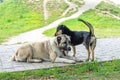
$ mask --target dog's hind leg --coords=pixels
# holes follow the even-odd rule
[[[96,46],[96,41],[90,45],[90,47],[92,54],[92,61],[94,61],[94,50]]]
[[[27,62],[30,63],[41,63],[43,61],[40,59],[27,59]]]
[[[27,61],[29,63],[41,63],[43,61],[40,59],[36,59],[28,58]]]
[[[90,50],[92,51],[92,61],[94,61],[94,49]]]
[[[27,57],[27,62],[30,63],[41,63],[43,61],[40,59],[34,59],[32,58],[32,54],[29,54]]]
[[[87,49],[88,55],[88,57],[86,61],[89,61],[90,59],[90,49]]]
[[[86,61],[89,61],[90,57],[90,50],[88,45],[86,48],[87,49],[88,57]]]

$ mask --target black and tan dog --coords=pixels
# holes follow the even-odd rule
[[[96,38],[94,34],[94,30],[92,25],[88,22],[84,20],[80,19],[77,20],[81,21],[88,26],[90,31],[89,32],[85,31],[72,31],[64,25],[59,25],[56,30],[55,35],[55,36],[61,34],[68,34],[66,35],[70,36],[71,40],[71,44],[73,49],[73,54],[74,52],[73,56],[75,56],[76,52],[76,50],[75,46],[83,43],[85,46],[88,52],[88,56],[87,60],[88,62],[90,58],[90,54],[92,51],[92,61],[94,61],[94,50],[96,46]]]

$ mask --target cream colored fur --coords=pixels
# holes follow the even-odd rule
[[[62,45],[58,45],[57,38],[58,37],[55,37],[49,40],[42,42],[36,42],[28,44],[26,44],[18,48],[18,50],[16,52],[11,58],[12,61],[18,61],[22,62],[20,61],[24,62],[22,61],[29,62],[39,62],[46,61],[57,62],[70,63],[74,63],[78,60],[74,58],[69,56],[64,56],[62,52],[59,47],[59,46],[63,45],[62,42],[66,41],[64,40],[68,40],[70,39],[65,39],[69,37],[65,35],[59,35],[61,38],[61,42],[60,44]]]

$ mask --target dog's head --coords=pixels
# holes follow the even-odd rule
[[[68,34],[66,33],[70,30],[64,25],[58,25],[57,30],[56,28],[55,36],[62,34]]]
[[[55,42],[57,46],[58,46],[61,51],[70,51],[71,49],[70,45],[71,41],[70,42],[70,37],[64,34],[56,36]]]

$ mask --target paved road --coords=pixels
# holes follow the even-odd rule
[[[10,58],[12,54],[14,54],[17,49],[20,45],[21,44],[17,44],[13,45],[0,45],[0,72],[5,72],[20,71],[27,70],[36,69],[47,68],[57,66],[64,66],[69,64],[59,63],[44,62],[42,63],[29,63],[21,62],[9,61],[9,57]],[[97,45],[95,51],[95,60],[100,61],[107,61],[115,59],[120,59],[120,38],[107,38],[105,39],[98,39],[97,41]],[[85,60],[87,58],[87,54],[86,50],[83,45],[79,45],[78,47],[77,45],[77,52],[76,57],[81,60]],[[73,52],[70,52],[70,56],[72,53]]]

